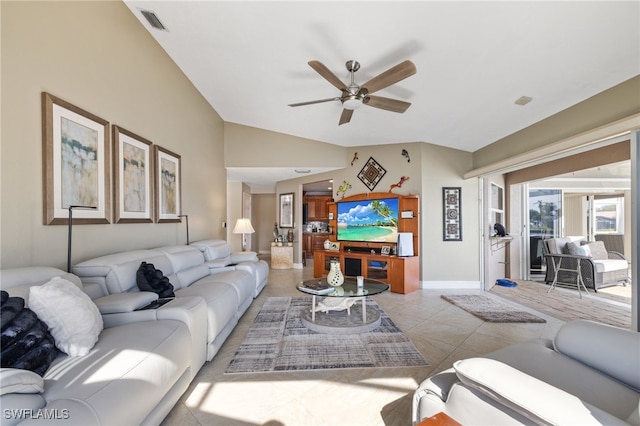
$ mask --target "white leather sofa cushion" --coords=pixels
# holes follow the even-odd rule
[[[213,260],[227,261],[226,265],[227,264],[231,263],[231,250],[229,244],[224,240],[203,240],[191,244],[191,246],[195,247],[202,252],[204,256],[206,261],[215,261]]]
[[[53,277],[60,277],[66,280],[73,282],[78,288],[83,289],[82,283],[78,277],[74,275],[52,267],[45,267],[33,266],[35,267],[15,268],[0,270],[0,283],[2,283],[4,289],[8,291],[7,284],[11,287],[10,295],[14,297],[21,297],[26,300],[28,299],[30,288],[35,285],[41,285],[46,283]]]
[[[635,411],[636,419],[640,394],[628,384],[621,382],[594,368],[559,352],[553,349],[553,342],[542,339],[537,339],[529,341],[513,344],[483,356],[500,361],[569,393],[621,419],[632,419]],[[594,355],[600,354],[604,348],[595,340],[591,343],[596,349]],[[607,362],[610,358],[603,354],[601,362]],[[640,421],[632,422],[627,421],[632,424],[640,425]],[[561,328],[567,327],[569,323]]]
[[[167,320],[138,322],[104,330],[97,343],[88,355],[81,357],[70,357],[64,356],[57,358],[44,376],[48,408],[59,407],[68,409],[71,423],[76,424],[109,424],[113,425],[142,424],[147,416],[161,402],[165,395],[185,374],[190,375],[191,347],[189,330],[183,322]]]
[[[210,274],[209,268],[204,262],[204,257],[201,251],[194,247],[193,246],[169,246],[161,247],[157,249],[165,254],[171,262],[173,271],[177,271],[175,274],[167,276],[176,289],[188,287],[189,285]]]
[[[581,400],[575,396],[498,361],[484,358],[471,358],[455,362],[454,368],[459,379],[466,385],[476,389],[493,399],[519,413],[538,424],[563,425],[625,425],[625,422]]]
[[[584,320],[576,320],[563,325],[556,335],[553,342],[555,350],[596,369],[622,382],[632,386],[640,393],[640,333],[635,333],[605,324]]]
[[[41,376],[29,370],[10,368],[0,368],[0,395],[11,393],[41,393],[44,389],[44,382]]]
[[[252,251],[246,251],[242,252],[235,252],[231,254],[231,260],[233,263],[250,262],[258,262],[258,260],[257,253]]]
[[[207,307],[207,342],[212,342],[215,338],[228,324],[237,322],[236,312],[240,303],[237,291],[234,287],[225,282],[204,281],[197,282],[188,287],[179,289],[175,291],[176,296],[180,298],[185,297],[200,297],[205,300]]]
[[[137,285],[136,278],[136,273],[142,261],[153,264],[155,268],[161,270],[166,277],[174,273],[171,263],[165,254],[156,250],[134,250],[99,257],[76,264],[73,268],[73,272],[79,277],[85,285],[90,284],[99,284],[103,290],[103,296],[108,294],[140,291]]]
[[[94,302],[102,314],[110,314],[128,312],[132,312],[149,304],[158,299],[158,294],[151,292],[139,292],[137,293],[122,293],[114,294],[94,299]]]

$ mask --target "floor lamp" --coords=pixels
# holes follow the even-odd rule
[[[67,272],[71,272],[71,262],[72,240],[73,209],[79,209],[94,210],[98,208],[93,206],[70,205],[68,208],[68,240],[67,263]]]
[[[188,215],[179,215],[179,217],[184,217],[186,222],[186,241],[187,239],[186,245],[189,245],[190,241],[189,240],[189,228]]]
[[[246,252],[246,247],[245,234],[250,234],[255,232],[255,231],[251,224],[250,219],[245,218],[238,219],[234,228],[232,232],[235,234],[242,234],[242,250]]]

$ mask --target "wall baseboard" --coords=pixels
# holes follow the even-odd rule
[[[432,290],[437,289],[461,289],[478,290],[482,290],[481,283],[478,281],[421,281],[420,286],[421,289],[428,289]]]

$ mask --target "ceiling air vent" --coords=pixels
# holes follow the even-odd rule
[[[167,31],[166,27],[164,26],[154,12],[145,10],[141,10],[142,15],[144,16],[152,27],[156,29]]]
[[[517,105],[523,106],[527,104],[533,100],[533,98],[532,97],[524,96],[519,97],[514,103]]]

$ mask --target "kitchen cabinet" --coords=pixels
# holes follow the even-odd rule
[[[314,232],[310,233],[303,233],[303,249],[308,255],[312,256],[313,253],[318,250],[324,250],[324,241],[329,238],[329,233]]]
[[[324,195],[315,195],[313,196],[304,196],[304,203],[307,204],[307,221],[328,221],[328,208],[327,203],[331,201],[331,195],[322,196]]]

